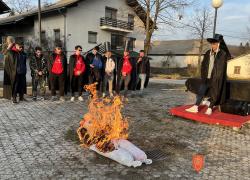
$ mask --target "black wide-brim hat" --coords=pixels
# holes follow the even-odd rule
[[[215,34],[213,38],[207,38],[207,40],[209,43],[222,42],[223,40],[223,36],[220,34]]]

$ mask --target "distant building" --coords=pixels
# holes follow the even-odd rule
[[[107,41],[111,42],[112,49],[117,50],[123,48],[125,39],[130,39],[130,50],[138,51],[144,47],[145,31],[145,12],[142,8],[138,8],[138,4],[137,0],[62,0],[54,4],[46,6],[42,8],[42,44],[49,49],[52,50],[55,42],[61,42],[67,51],[73,51],[75,45],[82,45],[84,51],[86,51],[101,43]],[[33,46],[38,44],[38,34],[39,36],[37,10],[33,10],[22,14],[0,19],[0,34],[2,37],[10,35],[23,39],[27,45]]]
[[[199,54],[200,40],[198,39],[192,39],[190,40],[181,40],[159,41],[154,41],[151,46],[151,51],[150,49],[149,55],[152,59],[151,64],[152,67],[178,68],[191,67],[197,67]],[[240,51],[240,46],[231,45],[227,45],[228,48],[233,58],[242,55]],[[210,45],[205,39],[201,58],[201,62],[203,59],[203,55],[204,55],[206,51],[210,49]]]
[[[248,55],[243,55],[233,59],[229,60],[227,66],[227,76],[228,80],[250,80],[250,54],[246,54]]]
[[[160,41],[154,41],[152,44],[151,49],[149,53],[149,55],[152,59],[151,64],[152,67],[157,67],[178,68],[182,68],[192,66],[197,66],[198,62],[199,52],[200,40],[196,40],[192,39],[194,40],[182,40]],[[201,60],[203,59],[203,55],[210,47],[209,48],[209,44],[205,39],[204,41],[204,46],[203,48]]]

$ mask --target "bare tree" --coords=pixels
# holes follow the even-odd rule
[[[170,26],[173,26],[175,19],[174,15],[179,10],[189,5],[194,0],[138,0],[138,4],[133,7],[136,12],[140,12],[145,22],[145,32],[146,36],[145,40],[145,44],[144,48],[146,53],[148,53],[150,46],[152,36],[158,25],[162,24],[166,24]],[[146,16],[145,14],[146,11]]]
[[[35,7],[32,3],[31,0],[5,0],[6,4],[7,4],[11,7],[13,12],[12,13],[12,14],[16,13],[21,14],[21,13],[26,12],[34,8]]]
[[[204,37],[205,37],[211,32],[213,23],[212,22],[213,17],[211,12],[209,9],[205,8],[201,9],[196,9],[195,12],[194,16],[191,19],[187,26],[191,32],[191,33],[194,37],[198,38],[200,42],[199,45],[199,50],[198,63],[197,74],[198,74],[200,69],[201,63],[201,58],[203,50],[204,44]]]

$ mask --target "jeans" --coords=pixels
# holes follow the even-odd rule
[[[145,83],[146,79],[146,74],[139,74],[139,76],[138,76],[136,85],[136,87],[139,82],[141,79],[141,83],[140,90],[143,90],[144,88]]]
[[[65,85],[64,87],[65,81],[64,74],[59,75],[53,74],[51,74],[50,77],[51,88],[51,92],[52,96],[55,96],[56,94],[56,85],[58,82],[59,86],[59,92],[60,96],[64,96],[64,89]]]
[[[105,93],[106,92],[107,84],[108,82],[109,89],[109,93],[112,93],[113,87],[113,83],[114,77],[113,73],[112,75],[105,74],[103,84],[103,92]]]
[[[200,87],[198,93],[196,97],[196,103],[194,103],[198,106],[199,106],[203,99],[207,94],[207,91],[208,93],[210,87],[209,86],[208,84],[203,83]],[[214,101],[213,103],[210,99],[210,106],[209,106],[210,108],[214,106]]]
[[[131,75],[129,74],[126,76],[121,76],[120,85],[120,90],[123,82],[124,82],[124,90],[128,90],[128,86],[130,82],[131,78]]]
[[[44,76],[33,76],[32,79],[32,93],[33,97],[37,97],[37,91],[38,87],[37,89],[38,85],[39,85],[41,95],[44,96],[45,96],[46,90],[46,86],[45,88],[46,84],[46,77]]]

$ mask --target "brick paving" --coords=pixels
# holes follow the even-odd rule
[[[164,160],[153,161],[152,165],[144,166],[137,168],[129,168],[102,157],[91,151],[80,147],[78,141],[75,130],[77,129],[79,122],[83,115],[87,110],[87,99],[85,96],[85,102],[52,102],[48,100],[34,102],[30,101],[14,105],[5,99],[0,99],[0,179],[102,179],[164,179],[242,179],[250,179],[250,129],[248,124],[238,132],[229,128],[208,125],[185,120],[175,117],[170,116],[167,112],[171,107],[188,103],[193,101],[193,95],[184,92],[182,85],[151,84],[143,95],[132,95],[123,112],[129,117],[130,127],[130,141],[137,145],[142,149],[146,151],[159,150],[167,156]],[[203,170],[198,174],[192,169],[192,156],[198,153],[203,154],[205,158],[205,165]]]

